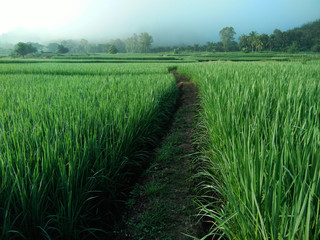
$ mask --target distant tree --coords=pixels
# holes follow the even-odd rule
[[[242,34],[239,38],[239,50],[243,51],[244,52],[249,52],[251,48],[250,39],[248,35]]]
[[[287,51],[290,53],[295,53],[299,52],[299,46],[297,42],[295,41],[289,46]]]
[[[194,44],[193,47],[193,51],[197,52],[200,51],[200,47],[199,44]]]
[[[109,44],[91,44],[88,43],[87,47],[86,45],[86,52],[91,53],[108,53],[109,51],[109,49],[111,45]]]
[[[214,47],[215,49],[215,51],[220,52],[224,51],[224,47],[222,42],[220,41],[218,42],[216,42]]]
[[[110,41],[110,44],[115,46],[117,48],[118,52],[123,53],[127,52],[126,51],[126,46],[125,42],[119,39],[114,40]]]
[[[300,39],[300,44],[302,47],[303,51],[307,51],[311,50],[312,47],[316,41],[314,40],[316,39],[312,39],[312,37],[313,33],[306,31],[304,33],[303,31],[302,37]],[[320,41],[320,38],[319,39]]]
[[[268,35],[264,33],[265,34],[262,34],[259,36],[260,40],[261,41],[263,46],[263,50],[266,50],[268,46],[269,41],[269,37]]]
[[[320,52],[320,43],[318,44],[316,44],[311,47],[311,51],[316,52]]]
[[[45,47],[44,45],[38,43],[32,42],[31,45],[38,50],[36,51],[38,52],[43,51]]]
[[[86,47],[86,51],[89,53],[98,53],[98,51],[97,44],[88,44]]]
[[[31,43],[18,42],[20,43],[16,44],[14,51],[18,56],[22,56],[24,59],[24,56],[30,53],[34,53],[38,51],[37,50],[35,47],[33,47]]]
[[[206,50],[206,51],[211,52],[215,50],[214,43],[215,42],[207,42],[205,46]]]
[[[24,57],[28,52],[26,43],[20,42],[15,46],[14,52],[19,56],[20,56]]]
[[[261,51],[263,48],[263,44],[260,38],[260,35],[259,35],[254,39],[254,43],[255,51]]]
[[[106,53],[108,53],[109,49],[111,45],[111,44],[106,43],[104,44],[98,44],[98,48],[99,52]]]
[[[79,53],[85,53],[87,52],[87,48],[89,43],[86,39],[81,39],[79,43],[78,44],[78,45],[75,49],[76,52]]]
[[[57,46],[57,53],[62,54],[69,52],[69,49],[61,44]]]
[[[56,52],[57,50],[57,48],[59,44],[57,43],[49,43],[46,47],[49,52]]]
[[[258,38],[258,35],[256,31],[251,31],[249,35],[249,40],[252,51],[253,53],[255,50]]]
[[[139,52],[139,39],[137,34],[133,34],[133,35],[125,40],[126,47],[126,51],[130,53],[134,53]]]
[[[276,43],[275,38],[273,34],[272,33],[269,37],[268,44],[270,52],[271,51],[273,51],[276,47]]]
[[[153,43],[153,39],[152,36],[145,32],[139,35],[139,40],[140,52],[145,53],[150,52],[152,41]]]
[[[300,33],[300,39],[296,39],[299,43],[300,46],[304,48],[305,51],[309,51],[309,50],[317,52],[319,52],[320,42],[320,19],[319,19],[315,21],[304,25],[299,28],[295,29],[295,32]]]
[[[270,46],[272,50],[277,51],[281,51],[285,50],[285,46],[286,40],[285,35],[281,30],[277,29],[275,29],[273,33],[270,37],[270,41],[269,41],[271,46]]]
[[[68,52],[72,53],[76,53],[77,51],[77,50],[79,43],[77,41],[73,40],[63,40],[62,42],[61,40],[61,45],[62,45],[67,48],[68,48]]]
[[[180,49],[182,51],[193,51],[194,49],[194,47],[189,45],[185,46],[181,46]]]
[[[225,51],[229,51],[231,48],[233,44],[232,42],[234,41],[234,36],[236,33],[233,27],[226,27],[219,31],[220,38],[221,40]]]
[[[109,49],[109,53],[112,54],[114,54],[118,53],[118,49],[114,46],[116,45],[111,45]]]

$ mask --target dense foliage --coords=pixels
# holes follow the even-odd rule
[[[64,46],[61,44],[60,43],[57,47],[57,53],[63,54],[69,52],[69,49]]]
[[[14,52],[16,55],[24,57],[26,55],[30,53],[34,53],[37,52],[37,48],[33,47],[31,43],[27,43],[19,42],[15,47]]]
[[[239,46],[240,50],[245,51],[258,51],[262,50],[279,51],[287,51],[292,53],[302,51],[307,51],[320,52],[320,20],[318,20],[313,22],[294,29],[283,32],[279,29],[275,29],[271,35],[263,34],[260,35],[253,30],[249,35],[241,35],[239,39]]]

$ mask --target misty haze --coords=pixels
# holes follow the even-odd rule
[[[0,240],[64,240],[165,240],[205,240],[209,239],[268,240],[320,240],[320,0],[162,0],[3,0],[0,5]]]
[[[116,39],[125,39],[136,33],[146,32],[153,36],[153,46],[162,46],[204,44],[208,42],[219,42],[219,32],[223,27],[232,26],[236,33],[236,39],[242,34],[248,34],[252,31],[262,34],[271,34],[276,28],[285,31],[306,24],[319,18],[320,7],[318,2],[314,0],[301,1],[297,0],[289,1],[255,1],[251,0],[241,1],[232,0],[222,1],[203,0],[199,1],[191,0],[166,1],[144,0],[133,1],[125,0],[118,1],[92,0],[45,1],[33,0],[28,1],[12,0],[1,3],[0,28],[0,43],[5,44],[15,44],[19,42],[38,42],[42,44],[64,40],[79,40],[84,39],[96,43],[103,43]]]

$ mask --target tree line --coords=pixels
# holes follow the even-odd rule
[[[263,33],[259,35],[256,31],[252,31],[248,34],[242,34],[236,42],[235,37],[236,33],[233,27],[225,27],[219,31],[220,41],[216,42],[208,42],[202,45],[197,44],[182,46],[166,46],[152,47],[153,37],[149,34],[145,32],[133,35],[124,40],[118,39],[105,43],[90,43],[83,38],[79,41],[71,40],[64,40],[59,43],[50,43],[46,45],[42,45],[38,43],[25,43],[21,42],[16,45],[12,55],[25,57],[24,56],[31,53],[57,53],[61,54],[66,53],[109,53],[113,54],[118,53],[137,53],[160,52],[171,52],[177,53],[184,51],[198,52],[202,51],[213,52],[221,52],[238,51],[249,52],[270,51],[289,52],[293,53],[303,51],[307,51],[320,52],[320,19],[311,23],[306,24],[301,27],[286,31],[275,29],[271,35]]]
[[[259,34],[253,30],[249,35],[242,34],[239,38],[239,49],[246,52],[251,51],[259,51],[263,50],[274,51],[285,51],[293,53],[296,52],[305,51],[320,52],[320,20],[307,24],[303,25],[302,27],[282,32],[281,30],[275,29],[272,34]]]
[[[239,51],[248,52],[269,51],[288,52],[292,53],[299,52],[320,52],[320,19],[311,23],[306,24],[301,27],[286,31],[282,31],[276,28],[271,35],[265,33],[259,34],[255,31],[252,31],[248,34],[243,34],[238,38],[238,42],[235,41],[235,37],[236,33],[233,27],[226,27],[220,30],[219,34],[221,42],[208,42],[201,46],[196,44],[192,46],[177,47],[178,50],[201,51],[215,51],[220,52]]]
[[[28,54],[39,53],[56,53],[60,54],[69,53],[109,53],[114,54],[119,52],[122,53],[147,53],[151,51],[151,47],[153,40],[152,36],[145,32],[138,34],[134,34],[130,37],[125,40],[118,39],[105,43],[89,43],[89,41],[85,39],[81,39],[80,41],[70,40],[64,40],[59,43],[54,42],[44,45],[38,43],[34,43],[28,42],[29,43],[20,42],[16,44],[12,55],[20,56],[24,57]]]

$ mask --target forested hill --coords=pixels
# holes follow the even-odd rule
[[[320,51],[320,19],[319,19],[315,21],[304,25],[300,27],[296,28],[292,30],[288,30],[286,33],[288,40],[288,41],[290,45],[296,43],[301,49],[299,50],[305,51],[309,51],[309,50],[313,51],[318,52]]]
[[[320,52],[320,19],[315,21],[290,30],[284,31],[278,30],[280,29],[275,29],[272,34],[259,34],[255,31],[250,32],[248,35],[242,34],[239,38],[238,49],[244,51],[258,51],[265,50],[269,51],[290,52],[292,53],[297,52]]]

